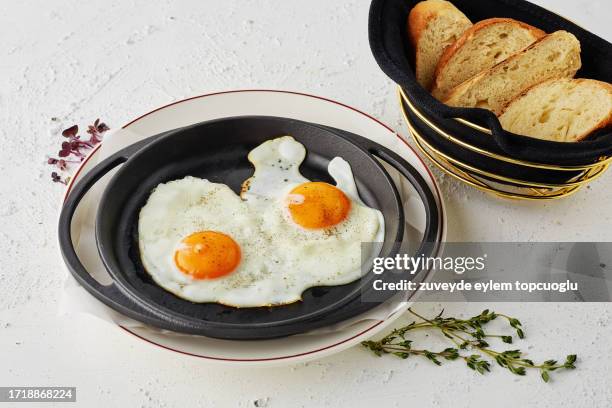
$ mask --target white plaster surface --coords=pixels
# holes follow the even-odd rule
[[[174,407],[253,406],[285,407],[388,406],[493,407],[612,407],[612,306],[608,304],[420,304],[416,309],[429,315],[444,307],[449,314],[468,316],[487,306],[522,319],[529,338],[517,345],[528,350],[533,360],[579,353],[578,370],[557,375],[546,385],[533,373],[521,379],[495,367],[490,375],[478,376],[459,363],[438,367],[419,359],[374,358],[358,347],[316,362],[290,367],[251,369],[227,369],[149,346],[92,318],[61,319],[56,314],[64,271],[57,254],[55,221],[63,187],[50,182],[46,156],[55,152],[61,140],[58,131],[74,123],[84,125],[99,116],[114,128],[162,104],[203,93],[240,88],[277,88],[314,93],[342,101],[370,113],[407,135],[397,107],[393,85],[376,66],[367,44],[368,1],[287,0],[163,1],[1,0],[0,11],[0,385],[61,385],[78,387],[78,406]],[[612,174],[608,174],[569,199],[545,203],[501,201],[464,187],[436,172],[444,192],[449,215],[449,240],[487,241],[556,240],[612,240]],[[535,2],[569,17],[608,40],[612,40],[611,5],[607,0],[539,0]]]

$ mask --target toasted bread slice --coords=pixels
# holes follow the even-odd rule
[[[575,142],[584,139],[595,130],[612,125],[612,85],[604,82],[588,79],[557,79],[544,82],[531,88],[515,99],[506,107],[499,118],[503,128],[511,132],[540,139],[563,142]]]
[[[444,101],[447,105],[459,107],[476,107],[488,109],[499,115],[504,107],[515,97],[527,89],[546,80],[556,78],[572,78],[581,66],[580,53],[580,44],[575,36],[565,31],[558,31],[543,37],[525,49],[487,70],[480,73],[453,89]]]
[[[426,0],[417,4],[410,12],[408,18],[409,37],[415,51],[415,72],[418,83],[430,91],[438,61],[445,48],[454,42],[471,24],[470,20],[450,2],[443,0]]]
[[[490,68],[514,54],[524,49],[546,34],[544,31],[519,21],[508,18],[492,18],[478,22],[468,29],[450,46],[446,48],[437,65],[432,93],[437,99],[442,100],[446,97],[450,90],[482,71]]]

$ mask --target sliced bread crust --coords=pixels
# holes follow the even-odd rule
[[[450,2],[443,0],[425,0],[413,7],[408,16],[408,32],[409,38],[415,51],[415,73],[418,83],[430,91],[436,67],[439,59],[446,47],[453,43],[471,24],[470,20]]]
[[[582,140],[596,130],[612,125],[612,85],[605,82],[588,79],[554,79],[539,84],[529,89],[517,97],[508,104],[499,118],[503,128],[511,132],[540,139],[563,142],[574,142]]]
[[[482,71],[492,67],[512,55],[522,50],[546,34],[544,31],[522,22],[508,18],[492,18],[478,22],[468,29],[450,46],[446,48],[437,65],[432,92],[433,96],[440,100],[444,99],[453,88]]]
[[[461,107],[475,107],[488,109],[499,115],[504,107],[515,97],[527,89],[548,79],[573,77],[581,66],[580,53],[580,44],[574,35],[565,31],[558,31],[543,37],[525,49],[517,53],[489,69],[480,73],[451,90],[444,102],[450,106]]]

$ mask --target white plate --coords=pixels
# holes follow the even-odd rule
[[[183,100],[154,110],[128,123],[123,127],[136,135],[150,135],[207,120],[225,117],[245,115],[268,115],[294,118],[340,128],[369,138],[397,152],[421,173],[436,196],[441,214],[444,241],[446,230],[446,221],[443,202],[436,182],[426,165],[400,135],[376,119],[347,105],[324,98],[300,93],[272,90],[241,90],[209,94]],[[302,362],[333,354],[348,348],[374,335],[397,319],[408,306],[408,304],[384,320],[364,320],[338,331],[296,336],[271,340],[242,342],[164,333],[144,327],[119,327],[132,335],[149,343],[165,349],[215,362],[244,366],[285,364]],[[72,185],[96,164],[99,151],[97,147],[79,168],[69,184],[66,195],[71,191]],[[411,203],[412,195],[408,195],[406,205],[407,213],[412,215],[411,224],[420,229],[424,218],[418,210],[411,210],[412,205],[420,206],[420,201]],[[74,236],[79,236],[79,221],[73,222]],[[81,258],[95,254],[78,254]],[[123,147],[134,141],[126,140]]]

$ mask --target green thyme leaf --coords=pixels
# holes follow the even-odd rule
[[[550,382],[550,372],[562,369],[574,369],[578,357],[574,354],[567,355],[563,364],[558,364],[558,360],[550,359],[538,365],[529,359],[523,357],[523,352],[518,349],[499,351],[493,350],[484,338],[497,338],[506,344],[512,344],[514,338],[508,334],[492,334],[488,332],[485,325],[498,317],[503,317],[516,332],[518,338],[522,339],[525,337],[521,322],[517,319],[485,309],[479,314],[468,319],[459,319],[451,317],[443,317],[443,310],[432,319],[427,319],[411,309],[407,311],[418,319],[403,327],[395,329],[379,341],[365,341],[360,344],[379,357],[383,354],[391,354],[399,358],[406,359],[413,355],[424,357],[436,365],[441,366],[442,360],[451,361],[460,359],[464,360],[468,368],[482,374],[490,372],[492,364],[488,358],[493,360],[501,367],[516,375],[525,376],[528,369],[539,369],[542,380],[546,382]],[[415,348],[412,340],[405,337],[413,331],[417,329],[433,330],[442,333],[445,338],[452,342],[454,346],[438,351]],[[464,355],[469,349],[473,354]]]

